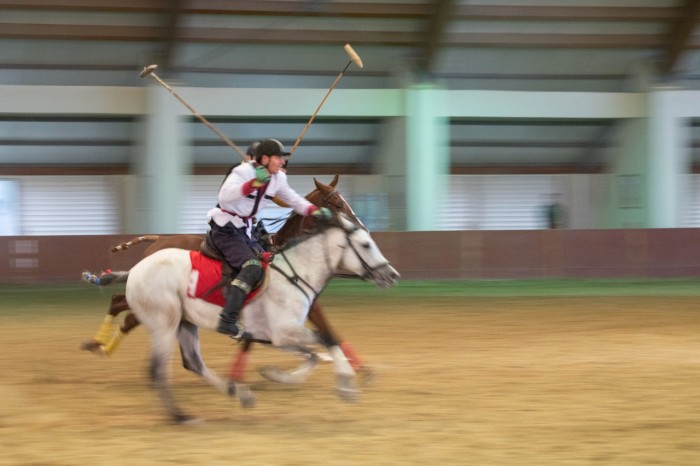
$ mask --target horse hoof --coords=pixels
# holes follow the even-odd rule
[[[347,402],[353,403],[359,401],[359,392],[355,386],[355,382],[353,377],[349,376],[342,375],[337,377],[337,381],[338,385],[337,391],[340,398]]]
[[[246,409],[254,407],[256,401],[255,396],[251,390],[247,386],[243,385],[237,385],[236,390],[237,396],[238,396],[241,407]]]
[[[203,422],[201,419],[188,415],[183,414],[179,414],[174,416],[174,420],[176,424],[181,425],[195,425],[200,424]]]
[[[338,388],[338,396],[344,401],[350,403],[355,403],[359,401],[360,395],[358,390],[354,389]]]
[[[366,365],[362,365],[356,372],[364,383],[369,383],[374,382],[376,377],[376,373],[372,367]]]
[[[273,366],[265,366],[258,370],[259,374],[266,379],[272,382],[283,384],[289,384],[291,385],[303,383],[303,379],[299,377],[292,373],[285,371]]]
[[[98,342],[94,340],[90,340],[81,344],[80,349],[91,352],[98,355],[106,355],[105,349],[103,344]]]
[[[240,404],[242,408],[247,409],[253,408],[255,405],[255,397],[253,396],[254,397],[244,398],[240,398]]]

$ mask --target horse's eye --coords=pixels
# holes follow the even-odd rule
[[[363,242],[362,247],[365,249],[369,250],[371,247],[370,243],[364,243]]]

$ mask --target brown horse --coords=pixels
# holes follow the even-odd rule
[[[121,325],[117,329],[114,321],[117,315],[130,309],[124,294],[114,294],[108,312],[95,337],[83,343],[80,348],[96,353],[110,355],[116,350],[124,337],[140,323],[132,312],[128,312]],[[327,320],[325,313],[317,299],[311,307],[308,318],[318,331],[319,338],[325,346],[339,345],[353,368],[358,372],[371,377],[371,369],[365,365],[363,361],[348,342],[342,341]],[[144,258],[159,250],[172,247],[190,250],[198,250],[204,237],[197,235],[172,235],[168,236],[144,235],[112,248],[112,252],[123,251],[135,245],[145,242],[153,243],[144,251]],[[362,224],[343,197],[335,188],[339,178],[337,174],[329,185],[325,185],[314,179],[316,189],[306,196],[309,201],[318,206],[327,207],[335,211],[344,213],[360,225]],[[293,213],[278,232],[271,239],[275,247],[281,247],[290,239],[298,235],[310,226],[310,219]],[[239,381],[243,379],[249,351],[252,343],[247,341],[242,343],[241,349],[231,367],[230,376],[233,380]],[[112,282],[125,280],[127,274],[120,275],[117,273],[110,276],[109,281],[100,283],[104,285]]]

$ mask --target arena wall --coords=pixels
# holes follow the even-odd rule
[[[621,229],[613,230],[446,231],[434,232],[378,232],[373,234],[386,256],[406,279],[523,279],[548,278],[681,277],[700,275],[700,229]],[[109,248],[134,237],[130,235],[104,235],[96,236],[0,236],[0,283],[62,283],[79,282],[82,270],[100,271],[105,269],[126,270],[139,260],[146,246],[140,245],[121,253],[111,253]]]

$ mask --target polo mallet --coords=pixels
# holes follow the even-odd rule
[[[350,59],[344,68],[339,74],[323,98],[313,114],[301,132],[294,144],[290,150],[290,157],[292,155],[311,124],[314,120],[319,111],[332,91],[343,76],[348,67],[354,62],[359,68],[363,68],[363,64],[361,59],[359,56],[349,44],[345,44],[344,49],[349,56]]]
[[[211,130],[239,154],[244,161],[246,160],[246,154],[231,140],[227,136],[214,126],[198,112],[188,104],[166,83],[162,79],[158,77],[155,71],[158,65],[153,64],[144,68],[140,74],[140,78],[144,78],[147,76],[151,76],[160,84],[164,87],[179,101],[194,115]]]

